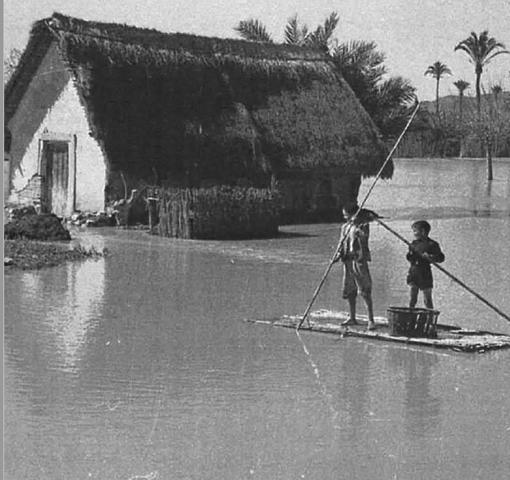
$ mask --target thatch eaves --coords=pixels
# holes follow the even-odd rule
[[[88,113],[93,136],[99,141],[113,168],[157,171],[162,177],[170,172],[183,171],[205,177],[221,173],[227,178],[260,176],[289,170],[334,169],[340,172],[373,175],[381,166],[385,151],[375,126],[337,70],[320,51],[293,46],[249,42],[241,40],[210,38],[184,34],[172,34],[122,25],[91,22],[54,14],[51,18],[39,21],[33,27],[29,44],[21,59],[20,66],[6,88],[6,117],[12,114],[37,65],[37,60],[53,41],[57,42],[63,59],[70,69],[80,97]],[[393,166],[389,165],[384,176],[391,176]]]

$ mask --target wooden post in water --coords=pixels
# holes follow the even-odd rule
[[[486,143],[486,147],[487,169],[487,180],[492,182],[493,178],[493,171],[492,150],[492,143],[490,138],[487,138]]]
[[[157,213],[157,198],[153,197],[148,197],[147,199],[147,203],[149,222],[149,228],[151,233],[153,233],[156,225]]]
[[[171,204],[171,236],[173,237],[177,237],[178,227],[179,205],[176,201],[172,201]]]

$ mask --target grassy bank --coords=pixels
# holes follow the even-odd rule
[[[68,244],[45,243],[36,241],[22,240],[6,240],[4,242],[4,260],[5,270],[14,269],[39,269],[45,267],[55,266],[70,261],[75,261],[104,256],[104,252],[98,252],[93,248],[87,249],[80,246],[70,249]],[[8,259],[8,265],[6,265],[6,259]]]

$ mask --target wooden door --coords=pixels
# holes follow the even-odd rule
[[[46,208],[49,212],[54,213],[59,216],[66,215],[68,194],[69,172],[69,143],[64,141],[44,141],[43,146],[41,172],[44,178],[44,182],[43,201]]]

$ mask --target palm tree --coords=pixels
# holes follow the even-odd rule
[[[383,134],[393,134],[403,119],[407,120],[409,113],[409,104],[414,98],[415,89],[408,81],[399,77],[392,77],[383,81],[386,70],[384,64],[385,56],[377,50],[375,42],[358,41],[336,44],[332,38],[339,21],[338,13],[332,12],[323,23],[313,30],[309,30],[306,25],[300,25],[297,15],[288,19],[284,34],[284,44],[302,46],[322,49],[330,58],[354,92],[360,102],[379,128]],[[240,23],[234,28],[245,40],[275,43],[264,26],[259,20],[251,19]]]
[[[331,55],[333,60],[341,71],[344,78],[351,86],[357,95],[365,91],[372,91],[388,71],[384,65],[385,55],[378,51],[375,42],[371,41],[365,41],[353,40],[339,45],[333,50]]]
[[[464,80],[460,79],[453,83],[458,90],[459,94],[459,123],[461,128],[461,132],[459,140],[460,146],[459,157],[463,158],[464,154],[464,150],[465,146],[463,130],[464,125],[463,124],[463,104],[464,92],[470,85],[470,83]]]
[[[481,100],[480,83],[483,68],[495,57],[505,53],[509,53],[503,43],[499,42],[493,37],[489,37],[488,31],[484,30],[479,36],[473,31],[470,36],[459,43],[454,49],[454,51],[460,50],[465,52],[469,57],[471,62],[475,65],[476,83],[477,111],[479,118],[480,116],[480,104]]]
[[[332,50],[331,58],[364,107],[383,135],[388,136],[393,135],[403,128],[402,122],[406,122],[410,113],[409,109],[410,105],[415,99],[415,89],[408,81],[399,76],[384,78],[387,71],[384,63],[385,55],[377,50],[376,42],[366,41],[352,41],[342,43]]]
[[[460,79],[452,84],[458,89],[459,95],[459,117],[460,123],[462,123],[463,111],[463,102],[464,92],[470,85],[470,83],[464,80]]]
[[[436,62],[428,67],[424,74],[425,75],[429,75],[436,79],[436,115],[439,115],[439,83],[441,78],[445,75],[451,75],[452,73],[450,69],[444,64],[440,61],[436,61]]]
[[[290,18],[285,29],[285,43],[291,45],[307,46],[321,49],[328,53],[331,40],[340,18],[336,12],[332,12],[326,20],[323,25],[319,25],[315,30],[309,31],[306,25],[299,26],[297,15]],[[245,21],[241,21],[234,29],[246,40],[270,43],[274,43],[273,39],[267,31],[266,27],[258,19],[250,19]]]

